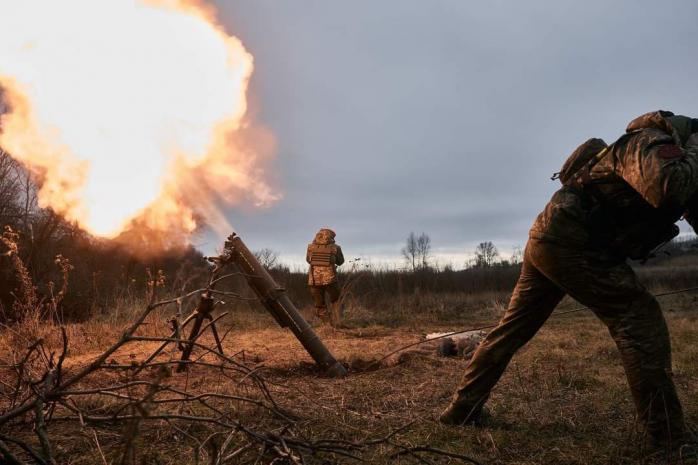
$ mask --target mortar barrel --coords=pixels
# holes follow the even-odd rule
[[[236,264],[264,307],[272,314],[280,326],[289,328],[314,360],[323,369],[331,376],[336,377],[344,376],[347,372],[343,365],[336,360],[308,323],[302,316],[288,296],[285,290],[276,283],[272,277],[237,235],[233,234],[228,239],[226,247],[229,251],[232,262]]]

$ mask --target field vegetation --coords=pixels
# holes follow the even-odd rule
[[[214,315],[224,343],[219,353],[208,330],[197,341],[188,364],[179,364],[186,331],[174,331],[200,302],[201,291],[210,282],[212,267],[194,248],[145,258],[132,252],[131,242],[160,240],[142,232],[126,241],[106,242],[92,238],[36,204],[30,179],[8,157],[0,157],[0,222],[5,225],[0,248],[0,462],[14,464],[161,464],[346,463],[606,464],[669,463],[666,454],[647,455],[616,350],[604,326],[585,310],[552,317],[538,336],[518,354],[491,398],[492,421],[484,428],[443,427],[435,419],[447,403],[468,360],[438,355],[434,342],[391,353],[402,347],[423,340],[426,333],[491,326],[501,316],[520,269],[516,259],[501,262],[484,242],[483,257],[464,269],[436,268],[406,247],[407,267],[380,270],[351,262],[341,274],[345,317],[337,327],[321,326],[313,315],[304,273],[290,271],[269,250],[259,254],[335,355],[349,368],[349,377],[331,380],[318,370],[290,332],[279,327],[255,300],[242,275],[226,277]],[[676,383],[690,424],[698,424],[698,289],[660,297],[672,333]],[[671,243],[660,256],[635,267],[643,282],[655,293],[694,288],[698,256],[693,239]],[[558,312],[579,308],[573,300],[564,300]]]

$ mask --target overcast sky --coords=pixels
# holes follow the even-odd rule
[[[261,121],[273,131],[279,145],[274,166],[284,198],[271,208],[252,212],[230,211],[231,222],[253,249],[270,248],[280,252],[282,260],[297,263],[318,227],[332,226],[348,258],[361,257],[374,261],[396,260],[409,231],[429,233],[439,262],[461,266],[478,242],[491,239],[506,257],[514,245],[524,246],[529,226],[558,185],[548,179],[577,145],[592,135],[613,141],[634,116],[660,108],[691,115],[698,115],[698,52],[697,45],[698,1],[571,1],[360,0],[346,1],[312,0],[218,0],[219,16],[229,32],[240,38],[256,60],[251,90]],[[216,246],[216,240],[201,238],[202,248]]]

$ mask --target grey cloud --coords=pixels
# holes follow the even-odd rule
[[[279,139],[276,164],[285,198],[268,210],[252,212],[229,211],[230,220],[254,247],[271,247],[288,256],[297,256],[318,226],[334,226],[345,248],[397,256],[404,237],[412,230],[429,232],[436,246],[449,250],[474,241],[489,239],[511,244],[524,244],[528,227],[556,187],[548,178],[575,146],[592,135],[612,140],[633,116],[661,107],[688,114],[698,113],[698,94],[694,88],[698,67],[693,46],[698,4],[691,1],[658,2],[642,1],[513,1],[469,2],[450,0],[361,0],[349,2],[310,0],[265,2],[257,0],[219,0],[220,19],[229,31],[241,38],[256,60],[252,91],[261,108],[259,117]]]

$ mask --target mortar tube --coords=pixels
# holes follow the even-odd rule
[[[226,241],[225,248],[231,262],[236,264],[264,307],[272,314],[281,327],[286,327],[290,329],[309,354],[322,369],[331,377],[344,377],[347,373],[345,367],[336,360],[295,306],[288,296],[285,289],[278,285],[267,271],[243,242],[234,232]]]

